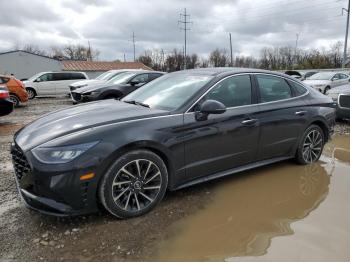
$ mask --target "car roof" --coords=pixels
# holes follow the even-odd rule
[[[266,70],[249,68],[228,67],[217,67],[215,68],[207,68],[193,69],[185,70],[174,72],[175,73],[182,74],[180,73],[187,74],[192,74],[190,73],[212,76],[218,76],[216,77],[224,76],[232,74],[247,73],[262,73],[279,75],[284,77],[288,77],[291,78],[287,75],[279,72]]]

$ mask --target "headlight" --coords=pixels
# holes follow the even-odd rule
[[[80,85],[76,86],[76,88],[80,88],[85,87],[88,85],[86,84],[82,84],[84,85]]]
[[[85,96],[83,95],[87,96],[94,95],[92,96],[97,95],[101,92],[97,91],[93,91],[91,92],[86,92],[81,95]]]
[[[98,143],[98,141],[94,142],[75,145],[60,147],[50,147],[40,146],[33,149],[32,152],[34,155],[40,162],[50,164],[58,164],[67,163],[71,161],[79,156]]]

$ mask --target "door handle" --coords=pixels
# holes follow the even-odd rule
[[[308,112],[306,111],[298,111],[294,113],[296,114],[294,115],[302,116],[306,114]]]
[[[255,125],[253,124],[257,123],[258,120],[256,119],[247,119],[245,120],[244,120],[240,123],[243,125],[249,126],[250,125]]]

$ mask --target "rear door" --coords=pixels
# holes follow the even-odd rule
[[[140,87],[145,84],[149,81],[149,74],[147,73],[142,73],[144,74],[139,74],[134,77],[130,80],[129,79],[129,83],[131,82],[135,82],[138,84],[132,85],[130,84],[127,91],[130,93],[134,91]]]
[[[231,76],[219,82],[196,104],[190,112],[184,115],[185,158],[186,166],[186,177],[182,180],[189,180],[227,170],[255,161],[258,147],[259,131],[258,122],[255,117],[259,107],[255,104],[253,89],[249,73],[243,75]],[[197,120],[196,113],[201,103],[209,99],[216,100],[221,102],[228,108],[225,113],[217,115],[209,115],[206,120]]]
[[[349,75],[344,74],[340,73],[339,76],[340,74],[341,84],[342,85],[344,85],[349,83]]]
[[[258,118],[261,132],[260,137],[258,159],[262,160],[280,157],[290,156],[294,152],[300,137],[306,126],[308,112],[301,95],[295,91],[287,81],[286,79],[280,76],[265,74],[255,74],[256,83],[258,87],[259,105],[259,111]]]
[[[55,88],[56,95],[65,95],[69,93],[70,92],[69,87],[70,82],[71,84],[71,79],[70,73],[64,72],[61,72],[57,73],[53,73],[53,78],[55,83],[56,89]]]

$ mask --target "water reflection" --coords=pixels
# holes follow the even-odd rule
[[[202,261],[221,260],[228,257],[239,256],[261,255],[265,253],[273,237],[278,236],[292,234],[291,223],[306,216],[324,200],[328,193],[330,178],[321,162],[306,166],[300,166],[289,163],[284,163],[264,168],[227,179],[223,179],[219,184],[213,200],[205,209],[187,218],[172,227],[171,237],[163,242],[159,248],[160,252],[156,255],[159,261]]]

